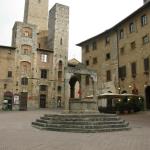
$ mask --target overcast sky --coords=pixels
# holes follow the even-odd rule
[[[70,13],[69,46],[69,59],[74,57],[78,59],[79,60],[81,60],[81,52],[79,47],[75,46],[76,44],[100,33],[113,26],[120,21],[129,15],[137,9],[143,5],[143,0],[89,0],[49,0],[49,10],[55,3],[59,3],[70,6]],[[23,21],[24,5],[25,0],[0,0],[0,45],[5,45],[10,46],[11,44],[12,30],[13,24],[14,26],[15,21]]]

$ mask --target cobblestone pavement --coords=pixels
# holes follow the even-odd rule
[[[0,150],[150,150],[150,112],[141,112],[136,114],[128,115],[122,115],[121,117],[127,121],[129,121],[132,129],[128,131],[115,132],[93,133],[69,133],[61,132],[47,131],[43,131],[36,129],[31,126],[31,122],[38,118],[46,113],[53,113],[47,110],[38,110],[38,111],[4,112],[0,112]]]

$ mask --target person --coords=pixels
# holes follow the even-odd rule
[[[57,107],[61,107],[61,98],[58,98],[57,103]]]

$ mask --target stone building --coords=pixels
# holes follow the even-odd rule
[[[12,36],[12,46],[0,46],[0,67],[2,71],[0,73],[0,101],[2,105],[6,103],[9,109],[17,109],[24,110],[28,109],[47,108],[57,108],[59,100],[59,105],[64,106],[64,69],[68,64],[68,45],[69,23],[69,7],[56,3],[50,11],[48,17],[48,0],[25,0],[24,22],[15,22],[13,29]]]
[[[150,21],[149,23],[150,17],[150,2],[145,0],[144,1],[144,5],[114,26],[106,31],[86,40],[78,44],[76,44],[82,48],[82,61],[88,68],[92,68],[96,70],[98,75],[98,87],[97,92],[98,94],[108,92],[108,91],[120,93],[131,93],[143,95],[145,98],[145,106],[150,109],[150,50],[149,52],[150,46]]]

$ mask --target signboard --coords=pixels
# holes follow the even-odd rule
[[[19,104],[19,95],[14,95],[14,104]]]

